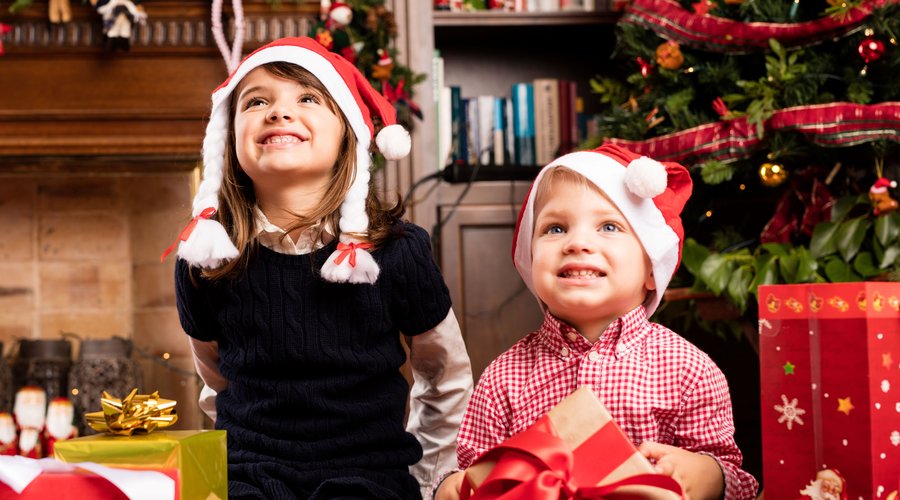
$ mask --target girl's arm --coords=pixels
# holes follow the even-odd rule
[[[433,329],[425,333],[412,337],[410,348],[410,362],[414,381],[410,398],[410,411],[407,430],[417,438],[423,448],[423,459],[411,468],[411,473],[420,483],[425,499],[437,474],[458,467],[456,457],[457,432],[473,387],[472,373],[469,359],[456,317],[451,309],[445,319]]]
[[[201,390],[199,400],[200,409],[205,413],[215,422],[216,418],[216,412],[215,399],[218,393],[226,388],[228,384],[226,379],[220,374],[218,367],[219,356],[217,342],[213,341],[202,341],[191,338],[191,345],[195,367],[198,374],[204,382],[204,386]]]

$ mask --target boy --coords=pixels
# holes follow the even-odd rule
[[[544,324],[495,360],[484,372],[469,403],[458,437],[459,466],[468,467],[478,456],[526,428],[581,385],[590,385],[617,422],[659,472],[676,478],[690,498],[748,499],[756,496],[757,480],[740,469],[742,456],[733,439],[732,411],[725,377],[708,356],[669,329],[646,320],[658,307],[663,293],[679,263],[683,231],[679,215],[692,190],[690,175],[683,166],[672,163],[663,164],[615,146],[603,146],[593,151],[572,153],[558,159],[541,170],[521,210],[513,248],[515,266],[545,312]],[[436,498],[458,498],[463,473],[458,471],[439,485]]]

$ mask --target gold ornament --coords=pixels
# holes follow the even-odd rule
[[[669,40],[664,43],[659,45],[656,50],[655,57],[657,64],[664,69],[673,70],[679,69],[684,64],[684,57],[680,49],[680,45],[676,42]]]
[[[762,164],[759,170],[759,175],[762,182],[765,186],[772,187],[776,187],[784,182],[788,173],[784,166],[780,164],[767,162]]]

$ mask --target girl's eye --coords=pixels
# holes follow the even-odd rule
[[[619,226],[613,223],[609,222],[610,223],[605,223],[601,225],[601,231],[604,232],[615,232],[619,231]]]
[[[264,99],[257,97],[253,97],[248,100],[245,105],[245,109],[248,109],[252,107],[264,105],[266,103]]]
[[[310,94],[306,94],[302,96],[301,95],[299,102],[304,103],[314,103],[314,104],[319,102],[319,100],[317,96]]]

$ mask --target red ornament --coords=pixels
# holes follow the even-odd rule
[[[865,62],[867,64],[880,58],[884,54],[885,48],[884,42],[875,38],[874,36],[868,36],[861,41],[858,47],[858,52]]]
[[[652,71],[652,65],[643,59],[643,58],[639,56],[635,59],[640,68],[640,72],[644,78],[648,77]]]
[[[2,36],[8,33],[12,30],[12,26],[2,23],[0,23],[0,55],[4,55],[4,50]]]

